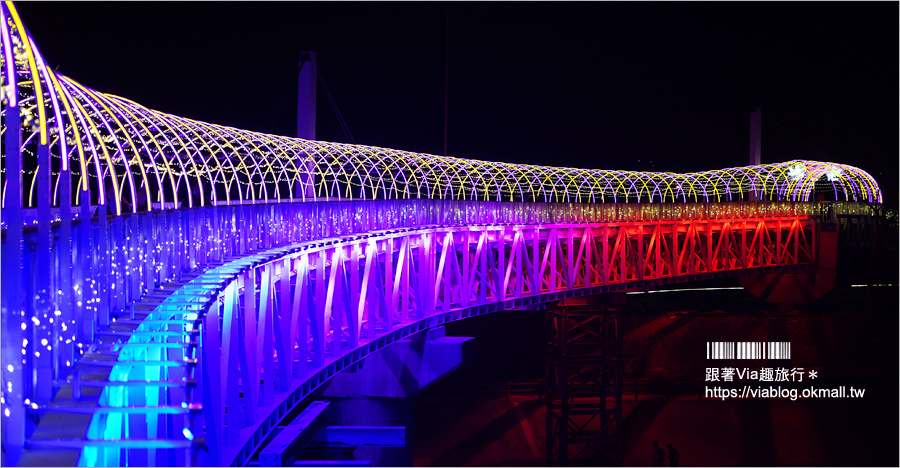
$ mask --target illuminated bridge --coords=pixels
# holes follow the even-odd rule
[[[448,322],[500,310],[534,307],[570,298],[718,277],[830,268],[822,263],[823,224],[840,212],[867,214],[865,203],[881,203],[879,187],[868,172],[843,164],[799,160],[686,174],[577,169],[489,162],[366,146],[312,141],[235,129],[158,112],[131,101],[84,87],[46,64],[10,2],[0,7],[3,161],[2,342],[3,450],[6,464],[77,461],[81,466],[246,465],[293,409],[301,409],[312,393],[344,369],[359,370],[365,360],[390,345]],[[548,413],[557,415],[555,431],[565,431],[566,376],[558,375]],[[552,323],[563,333],[570,325],[564,306]]]

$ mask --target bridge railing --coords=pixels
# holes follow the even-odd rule
[[[816,216],[823,212],[823,204],[781,202],[765,203],[592,205],[580,204],[469,202],[426,200],[365,201],[223,206],[155,211],[128,216],[91,218],[91,207],[72,207],[69,217],[52,222],[49,209],[37,215],[36,226],[3,231],[3,359],[13,370],[4,369],[4,410],[10,411],[5,427],[19,428],[19,438],[6,439],[23,443],[32,420],[25,413],[46,405],[72,374],[76,361],[89,349],[99,331],[106,329],[116,318],[136,318],[133,305],[168,282],[182,280],[187,272],[200,271],[255,251],[306,241],[381,230],[430,225],[602,223],[664,219],[708,219]],[[865,207],[836,203],[835,209],[865,211]],[[73,218],[71,212],[78,212],[86,223]],[[9,210],[2,210],[5,222]],[[105,205],[97,209],[106,214]]]
[[[477,314],[559,299],[572,295],[584,295],[734,274],[806,267],[815,263],[815,221],[806,215],[753,218],[572,223],[447,225],[383,231],[322,243],[312,242],[266,253],[230,268],[227,283],[217,289],[219,299],[209,308],[200,325],[202,339],[196,353],[200,389],[192,394],[192,403],[203,408],[190,423],[191,434],[204,436],[205,448],[198,452],[201,465],[244,464],[284,416],[330,377],[407,333]]]

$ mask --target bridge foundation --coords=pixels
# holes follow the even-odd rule
[[[329,447],[307,449],[303,457],[322,460],[345,460],[368,461],[373,466],[412,466],[413,416],[413,400],[409,398],[474,358],[474,338],[446,336],[444,327],[437,327],[396,342],[364,360],[358,369],[337,374],[325,387],[321,395],[331,403],[329,425],[358,427],[357,442],[344,448]],[[374,439],[365,441],[367,429],[374,434],[378,428],[406,427],[405,445],[401,447],[385,445]]]
[[[625,302],[625,293],[612,293],[566,299],[547,309],[547,322],[549,333],[547,360],[546,441],[548,463],[557,463],[561,465],[582,464],[597,466],[608,465],[621,465],[623,458],[623,429],[622,408],[624,365],[622,354],[621,320]]]
[[[823,231],[819,233],[817,247],[817,268],[813,270],[746,275],[739,277],[739,284],[756,297],[768,303],[779,304],[811,304],[835,288],[836,283],[838,232]]]

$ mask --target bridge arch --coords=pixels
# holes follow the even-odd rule
[[[229,193],[231,183],[248,184],[239,197],[277,202],[293,202],[296,192],[295,185],[307,168],[301,159],[309,156],[316,166],[313,201],[361,198],[368,188],[378,197],[392,199],[433,197],[462,199],[524,201],[540,186],[544,202],[604,200],[611,195],[615,200],[665,202],[660,183],[673,192],[705,197],[710,201],[739,201],[745,199],[751,186],[764,192],[762,197],[773,201],[808,199],[813,191],[828,190],[835,198],[879,204],[882,195],[871,176],[863,170],[842,164],[801,160],[684,174],[544,167],[461,159],[367,146],[306,141],[199,122],[145,108],[129,100],[87,88],[47,66],[11,5],[4,5],[3,46],[0,62],[5,85],[3,114],[15,106],[24,116],[21,144],[26,169],[38,162],[27,157],[37,154],[37,147],[46,144],[52,135],[67,135],[50,148],[60,169],[78,165],[84,173],[84,152],[69,155],[68,146],[99,148],[103,154],[98,164],[107,166],[102,172],[117,176],[116,166],[126,175],[127,190],[121,190],[117,181],[112,188],[118,214],[123,198],[137,211],[136,193],[142,186],[146,199],[162,199],[161,179],[185,178],[188,194],[196,183],[198,205],[206,206],[218,199],[218,192]],[[238,169],[242,174],[226,182],[223,167]],[[152,195],[147,169],[152,168],[157,179]],[[181,195],[173,198],[191,207],[193,200]],[[87,122],[88,127],[67,132],[64,121],[77,128]],[[26,185],[38,178],[27,170]],[[167,141],[171,155],[160,147],[159,141]],[[166,159],[162,166],[155,164],[156,154]],[[604,186],[596,181],[613,179],[617,182]],[[92,200],[104,200],[101,188],[99,194],[92,194]],[[53,179],[63,177],[57,169]],[[294,148],[304,148],[302,157]],[[459,190],[438,190],[443,186]],[[153,210],[150,203],[142,209]]]

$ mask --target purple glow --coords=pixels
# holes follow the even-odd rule
[[[2,37],[6,66],[7,64],[7,78],[9,81],[8,85],[9,89],[8,96],[10,109],[17,106],[17,94],[14,59],[11,46],[12,42],[10,37],[11,33],[8,28],[8,21],[4,12],[5,6],[0,9],[0,34],[0,39]]]

